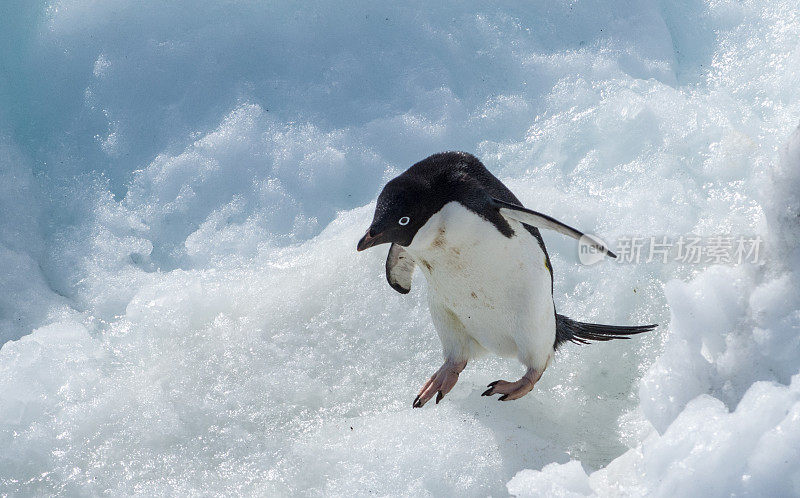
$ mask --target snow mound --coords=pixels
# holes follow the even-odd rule
[[[796,242],[800,227],[800,176],[800,127],[792,135],[764,190],[772,195],[766,201],[771,249],[766,269],[711,267],[689,283],[673,281],[667,285],[667,297],[671,310],[671,335],[664,352],[641,380],[640,409],[656,429],[639,446],[626,452],[602,469],[587,475],[578,461],[548,465],[540,471],[522,470],[508,484],[508,491],[515,496],[536,496],[545,491],[552,495],[580,496],[621,494],[643,496],[733,496],[744,495],[777,496],[800,496],[800,303]]]

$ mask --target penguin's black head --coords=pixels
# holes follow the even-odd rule
[[[425,182],[402,176],[389,181],[378,198],[375,212],[372,223],[367,232],[357,245],[357,250],[361,251],[379,244],[388,243],[394,243],[407,247],[412,241],[417,232],[425,223],[435,211],[430,188]]]

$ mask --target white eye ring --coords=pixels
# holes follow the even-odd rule
[[[400,218],[398,222],[401,226],[405,226],[406,225],[410,222],[410,218],[408,216],[404,216]]]

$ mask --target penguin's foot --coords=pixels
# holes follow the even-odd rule
[[[521,379],[515,382],[510,382],[502,380],[494,381],[488,385],[489,389],[482,393],[482,396],[490,396],[494,394],[502,394],[498,401],[505,401],[514,400],[522,397],[531,391],[536,383],[540,379],[543,372],[541,373],[534,369],[530,368]]]
[[[412,407],[416,408],[420,408],[432,398],[437,392],[436,403],[437,405],[444,396],[453,388],[457,381],[459,374],[463,371],[466,366],[467,362],[446,361],[442,366],[423,386],[418,395],[413,402]]]

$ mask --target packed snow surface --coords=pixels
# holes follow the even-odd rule
[[[800,495],[800,131],[800,4],[796,1],[542,1],[466,4],[342,2],[157,2],[66,0],[0,4],[0,494],[130,495],[239,494],[282,495],[652,495],[659,496]],[[509,404],[479,396],[489,381],[519,378],[520,364],[491,357],[472,362],[445,401],[415,411],[410,404],[422,383],[441,364],[440,347],[427,312],[425,279],[417,277],[407,297],[390,290],[382,275],[386,247],[355,253],[382,183],[431,153],[451,149],[473,152],[529,206],[613,242],[633,237],[728,236],[764,239],[757,263],[626,261],[580,266],[574,240],[545,232],[555,274],[557,310],[583,322],[661,325],[654,334],[589,346],[565,345],[532,394]]]

